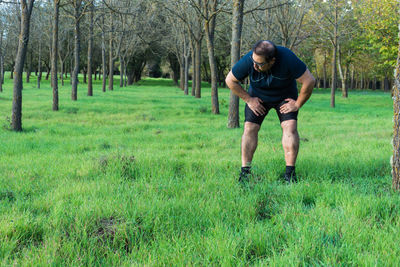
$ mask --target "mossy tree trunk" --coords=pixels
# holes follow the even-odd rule
[[[400,40],[399,42],[398,54],[395,75],[395,85],[393,91],[393,98],[394,120],[394,124],[393,145],[393,153],[392,176],[392,181],[393,189],[399,191],[400,189]],[[399,37],[400,35],[400,23],[399,25]]]

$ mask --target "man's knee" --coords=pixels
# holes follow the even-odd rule
[[[289,135],[296,134],[297,132],[297,120],[286,120],[288,121],[283,121],[281,124],[282,130],[284,134],[291,134]]]
[[[248,136],[257,136],[259,129],[260,129],[260,125],[256,124],[257,123],[245,122],[243,135]]]

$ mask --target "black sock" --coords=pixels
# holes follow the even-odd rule
[[[245,167],[241,167],[241,172],[244,173],[250,173],[250,171],[251,167],[247,166]]]
[[[289,175],[293,175],[295,172],[295,166],[286,166],[286,174]]]

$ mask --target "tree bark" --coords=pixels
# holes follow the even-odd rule
[[[101,45],[102,57],[102,71],[103,75],[102,80],[102,92],[106,92],[106,77],[107,79],[106,66],[107,62],[106,57],[105,36],[104,27],[105,27],[104,22],[104,15],[102,18],[102,29],[101,36],[102,41]]]
[[[397,62],[395,72],[395,78],[394,76],[395,85],[393,91],[393,95],[394,123],[393,146],[392,172],[392,185],[394,190],[399,191],[400,189],[400,40],[399,38],[398,52]],[[399,36],[400,38],[400,22],[398,26],[399,28]]]
[[[113,89],[113,80],[114,68],[113,49],[113,16],[111,13],[110,17],[111,21],[111,27],[110,34],[109,39],[110,37],[109,44],[109,82],[108,89],[112,91]]]
[[[81,5],[81,1],[77,1],[75,2],[74,11],[75,24],[74,27],[74,46],[75,44],[74,51],[74,65],[73,76],[71,77],[72,81],[72,86],[71,99],[76,102],[77,98],[78,76],[79,72],[80,56],[80,27]]]
[[[341,78],[342,88],[342,96],[343,98],[347,98],[348,96],[347,86],[346,82],[347,78],[347,68],[346,66],[344,71],[343,68],[341,60],[341,51],[339,47],[338,65],[339,73]]]
[[[27,61],[26,64],[26,83],[29,83],[30,81],[31,68],[32,60],[32,53],[28,51],[27,51],[28,55],[28,59],[25,61]],[[30,53],[30,57],[29,59],[29,55]],[[28,50],[30,49],[26,49]]]
[[[39,74],[38,73],[37,82],[37,88],[40,89],[41,78],[42,74],[41,67],[41,43],[39,40],[39,44],[38,59],[38,68],[37,70]]]
[[[206,35],[206,39],[208,54],[210,68],[211,76],[211,87],[212,109],[212,114],[219,114],[218,87],[218,83],[217,85],[218,80],[217,76],[218,76],[217,72],[215,56],[214,50],[214,42],[216,15],[213,15],[210,19],[205,21],[204,26]],[[211,8],[211,12],[216,13],[217,6],[218,4],[218,0],[213,0],[212,6]],[[204,8],[208,18],[208,11],[207,2],[203,2],[204,4]]]
[[[337,1],[335,1],[335,15],[334,28],[333,47],[332,67],[332,76],[331,95],[331,107],[334,108],[335,106],[335,93],[337,85],[337,70],[336,66],[337,56],[338,34],[338,10]]]
[[[184,76],[185,62],[185,58],[183,54],[181,60],[180,69],[179,86],[182,91],[184,91]],[[183,53],[185,52],[183,51],[182,51]]]
[[[4,63],[2,47],[3,39],[4,30],[3,27],[0,33],[0,92],[3,92],[4,72]]]
[[[196,82],[197,84],[196,77],[197,79],[196,74],[195,67],[197,63],[197,59],[195,55],[195,47],[193,37],[190,41],[191,47],[192,64],[193,68],[192,75],[192,86],[191,95],[194,96],[195,96]]]
[[[61,76],[60,74],[61,79],[61,83],[63,87],[64,85],[64,62],[61,62],[60,64],[60,68]]]
[[[21,28],[19,38],[18,50],[16,58],[15,67],[14,72],[15,72],[13,92],[12,117],[12,129],[15,131],[22,131],[22,89],[23,85],[22,82],[23,68],[25,61],[28,43],[29,41],[29,34],[30,20],[34,3],[34,0],[28,0],[28,4],[26,0],[20,0],[21,10]]]
[[[188,91],[189,85],[188,87],[189,81],[189,55],[186,54],[186,50],[185,53],[185,58],[184,75],[184,94],[187,95],[188,95]],[[189,50],[187,46],[186,45],[186,49]]]
[[[243,22],[243,9],[245,0],[234,0],[233,5],[232,28],[232,32],[231,55],[231,68],[239,61],[240,55],[240,51],[241,37]],[[228,119],[228,128],[237,128],[240,126],[239,121],[239,97],[230,91],[230,99]]]
[[[88,91],[87,95],[89,96],[93,96],[92,74],[92,60],[93,40],[93,19],[94,5],[92,4],[90,4],[89,17],[89,31],[88,50],[88,59],[87,63],[88,81]]]
[[[385,76],[384,81],[384,90],[385,92],[390,91],[390,87],[389,80],[387,76]]]
[[[123,86],[123,78],[124,80],[123,76],[124,62],[124,61],[121,55],[120,55],[119,59],[120,57],[120,82],[119,87],[122,88]]]
[[[51,60],[51,84],[53,92],[53,103],[52,110],[58,112],[59,108],[58,83],[57,70],[58,41],[58,36],[59,14],[59,10],[60,0],[54,0],[53,27],[52,47]],[[63,68],[61,66],[61,73],[63,72]]]
[[[195,42],[195,51],[196,63],[194,67],[195,71],[196,82],[195,93],[195,98],[201,98],[201,38],[200,40]]]
[[[326,63],[327,59],[326,52],[324,54],[323,72],[323,88],[327,88],[328,87],[327,84],[327,74],[326,65],[327,61]]]

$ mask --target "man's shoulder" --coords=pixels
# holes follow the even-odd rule
[[[281,55],[283,57],[288,57],[295,56],[295,53],[293,51],[286,47],[277,45],[277,49],[278,55]]]
[[[250,51],[243,55],[242,58],[247,58],[251,56],[253,52],[251,49]]]

